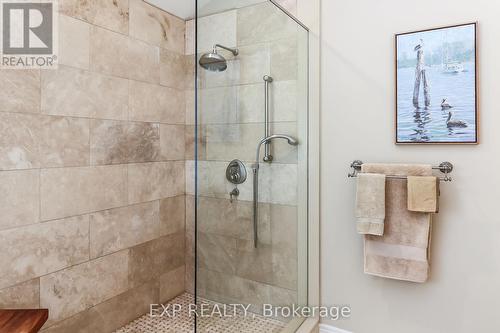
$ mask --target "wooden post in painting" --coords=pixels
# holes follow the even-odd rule
[[[421,38],[420,44],[415,47],[414,50],[417,51],[417,62],[415,74],[415,79],[413,97],[413,104],[415,108],[419,108],[419,95],[421,82],[423,82],[423,87],[425,103],[425,106],[428,107],[430,106],[430,89],[428,79],[426,75],[425,65],[424,58],[423,41]]]

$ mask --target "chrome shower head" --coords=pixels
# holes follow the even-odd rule
[[[200,58],[199,63],[201,67],[207,70],[217,72],[221,72],[227,70],[227,60],[221,55],[217,51],[217,47],[230,51],[234,56],[238,56],[238,50],[230,48],[217,44],[213,48],[213,52],[203,54]]]
[[[227,69],[227,63],[226,59],[222,56],[215,52],[211,52],[213,53],[206,53],[202,55],[199,61],[200,66],[205,69],[211,71],[215,72],[219,72],[223,71]]]

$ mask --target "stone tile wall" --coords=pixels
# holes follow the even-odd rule
[[[45,332],[110,332],[149,311],[149,304],[166,301],[184,292],[185,259],[185,113],[189,63],[185,55],[185,22],[140,0],[59,0],[60,67],[56,70],[0,70],[0,239],[0,308],[49,308],[50,318],[44,328]]]

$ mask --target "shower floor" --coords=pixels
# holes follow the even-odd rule
[[[178,315],[174,317],[163,316],[159,317],[153,317],[147,314],[139,318],[118,330],[114,333],[194,333],[194,322],[193,318],[189,316],[188,310],[189,304],[194,304],[194,298],[192,294],[184,293],[166,304],[178,304],[182,306],[183,311]],[[242,310],[234,317],[201,317],[197,319],[197,332],[204,333],[222,333],[226,332],[237,333],[277,333],[282,331],[285,326],[283,322],[269,318],[264,317],[253,313],[248,316],[244,316]],[[202,301],[212,306],[216,304],[215,302],[204,300]]]

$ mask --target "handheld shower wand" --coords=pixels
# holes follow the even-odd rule
[[[256,158],[255,162],[252,166],[253,174],[253,218],[254,240],[254,247],[257,248],[258,244],[258,189],[259,187],[258,180],[260,164],[259,163],[261,146],[270,142],[275,139],[282,139],[287,140],[288,144],[293,146],[297,146],[299,144],[298,140],[290,136],[281,134],[275,134],[262,139],[259,143],[257,147],[256,154]]]

